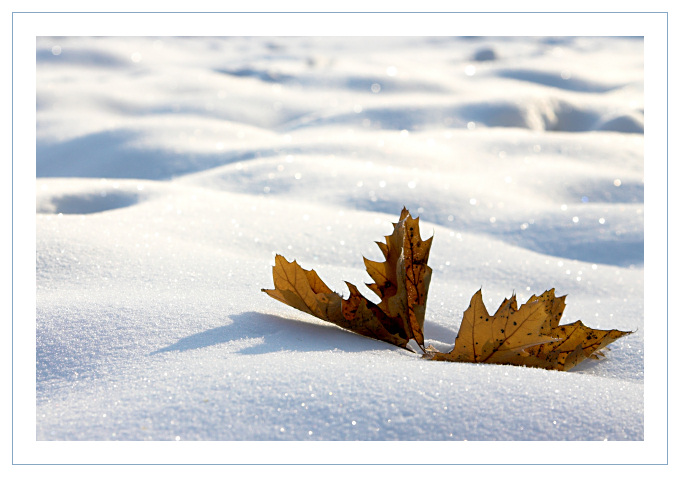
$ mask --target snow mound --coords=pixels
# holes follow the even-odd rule
[[[644,172],[643,41],[633,38],[100,38],[37,38],[36,277],[36,438],[47,440],[644,440]],[[607,360],[586,363],[567,373],[507,366],[429,362],[412,353],[350,333],[278,303],[259,290],[272,287],[271,267],[276,252],[315,270],[332,289],[347,295],[346,279],[371,298],[362,258],[381,259],[374,242],[389,234],[403,206],[419,217],[423,236],[435,235],[429,263],[434,270],[427,304],[426,341],[444,352],[451,348],[471,296],[481,287],[490,311],[515,292],[519,301],[554,287],[558,295],[568,295],[564,321],[637,332],[612,344]]]

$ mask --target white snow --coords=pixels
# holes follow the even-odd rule
[[[644,306],[643,42],[641,38],[417,38],[136,38],[42,38],[37,38],[36,327],[36,436],[38,440],[644,440]],[[582,320],[590,327],[636,331],[611,345],[607,359],[562,372],[506,366],[429,362],[412,353],[344,331],[268,298],[260,289],[272,287],[271,269],[275,252],[316,271],[330,287],[347,296],[346,279],[373,300],[361,257],[380,259],[376,242],[390,233],[403,205],[421,219],[421,233],[435,236],[429,263],[434,270],[427,307],[426,344],[449,351],[470,298],[481,287],[491,312],[515,291],[520,301],[554,287],[558,295],[568,294],[564,322]]]

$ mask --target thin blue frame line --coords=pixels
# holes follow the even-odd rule
[[[667,448],[666,465],[669,465],[669,425],[668,421],[669,411],[669,328],[669,320],[668,316],[669,312],[669,158],[669,95],[669,39],[669,15],[666,11],[667,62],[666,66],[667,70],[667,89],[666,93],[667,101],[666,129],[667,139],[667,171],[666,176],[667,186],[666,190],[667,200],[667,231],[666,235],[667,241],[667,289],[667,331],[666,335],[667,345],[667,379],[666,383],[667,391],[667,437],[666,435]]]
[[[13,70],[14,36],[13,27],[14,13],[13,11],[11,23],[12,42],[11,53],[12,70],[11,87],[12,92],[11,109],[12,118],[11,135],[11,153],[12,157],[11,166],[12,175],[11,184],[11,218],[12,222],[11,227],[11,245],[12,253],[11,270],[12,274],[11,297],[11,308],[12,316],[11,331],[12,335],[11,342],[11,377],[12,385],[11,408],[12,412],[11,421],[11,432],[12,436],[11,451],[11,457],[12,465],[14,465],[14,410],[13,406],[14,388],[14,319],[13,321],[14,313],[13,304],[14,292],[13,294],[14,286],[14,261],[13,238],[13,223],[14,177],[14,172],[13,168],[14,162],[13,145],[14,133],[13,135],[14,121],[13,106],[14,106],[13,77]]]
[[[375,11],[294,11],[268,11],[264,12],[260,11],[175,11],[169,12],[147,11],[62,11],[58,12],[48,11],[41,11],[37,12],[29,11],[17,11],[11,13],[24,14],[29,14],[33,13],[42,14],[440,14],[444,13],[449,14],[613,14],[650,14],[669,13],[662,11],[630,11],[622,12],[600,11],[595,12],[583,11],[496,11],[492,12],[484,11],[404,11],[395,12]]]
[[[13,26],[14,14],[46,13],[50,14],[59,13],[98,13],[102,14],[121,13],[138,13],[145,14],[168,13],[172,14],[183,13],[203,14],[208,13],[268,13],[272,14],[289,13],[297,14],[312,13],[361,13],[365,14],[382,13],[422,13],[426,14],[437,13],[488,13],[503,14],[514,13],[523,14],[550,13],[554,14],[579,13],[599,14],[604,13],[644,13],[649,14],[666,13],[667,59],[667,164],[667,264],[667,401],[667,419],[669,411],[669,359],[668,354],[669,338],[668,334],[669,328],[668,312],[669,308],[669,225],[669,180],[668,176],[669,168],[669,113],[668,109],[669,91],[669,73],[668,69],[669,59],[669,12],[658,11],[634,12],[453,12],[449,11],[445,12],[34,12],[12,11],[12,50],[11,54],[12,68],[11,88],[12,92],[12,103],[11,149],[12,159],[11,166],[12,178],[11,191],[12,197],[11,201],[12,233],[11,241],[12,255],[12,272],[11,301],[12,317],[11,330],[12,334],[11,345],[12,356],[11,361],[12,388],[11,405],[12,411],[11,424],[12,442],[11,447],[12,465],[91,465],[89,464],[15,464],[14,459],[14,323],[14,252],[13,248],[14,242],[13,226],[14,222],[14,107],[13,74],[14,35]],[[116,463],[114,464],[95,464],[99,465],[317,465],[315,464],[182,464],[124,464]],[[667,421],[667,455],[665,464],[582,464],[572,463],[551,465],[669,465],[669,426]],[[321,464],[325,465],[424,465],[422,464]],[[541,464],[474,464],[478,465],[543,465]],[[424,464],[428,465],[466,465],[464,464]]]
[[[476,463],[391,463],[327,463],[323,464],[315,463],[100,463],[96,464],[82,463],[47,463],[27,464],[23,463],[14,465],[28,466],[32,465],[37,466],[99,466],[103,465],[110,466],[233,466],[333,466],[441,466],[439,467],[476,465],[479,466],[658,466],[669,465],[662,463],[653,463],[649,464],[643,463],[566,463]],[[551,442],[562,442],[560,441],[548,441]],[[480,442],[490,442],[488,441],[477,441]]]

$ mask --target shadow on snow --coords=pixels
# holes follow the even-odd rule
[[[206,330],[180,339],[175,343],[152,352],[151,355],[168,352],[178,351],[183,352],[238,341],[258,339],[256,343],[238,350],[238,354],[255,355],[284,351],[306,352],[334,350],[344,352],[358,352],[383,349],[400,349],[390,344],[364,337],[323,322],[315,323],[256,312],[246,312],[230,316],[232,320],[231,324]]]

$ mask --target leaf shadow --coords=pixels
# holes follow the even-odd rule
[[[233,321],[229,324],[210,329],[184,337],[172,344],[151,352],[150,356],[168,352],[182,352],[230,343],[237,345],[234,352],[246,355],[256,355],[284,351],[303,352],[326,351],[358,352],[382,349],[400,349],[387,343],[364,337],[325,323],[316,323],[257,312],[245,312],[228,317]]]

